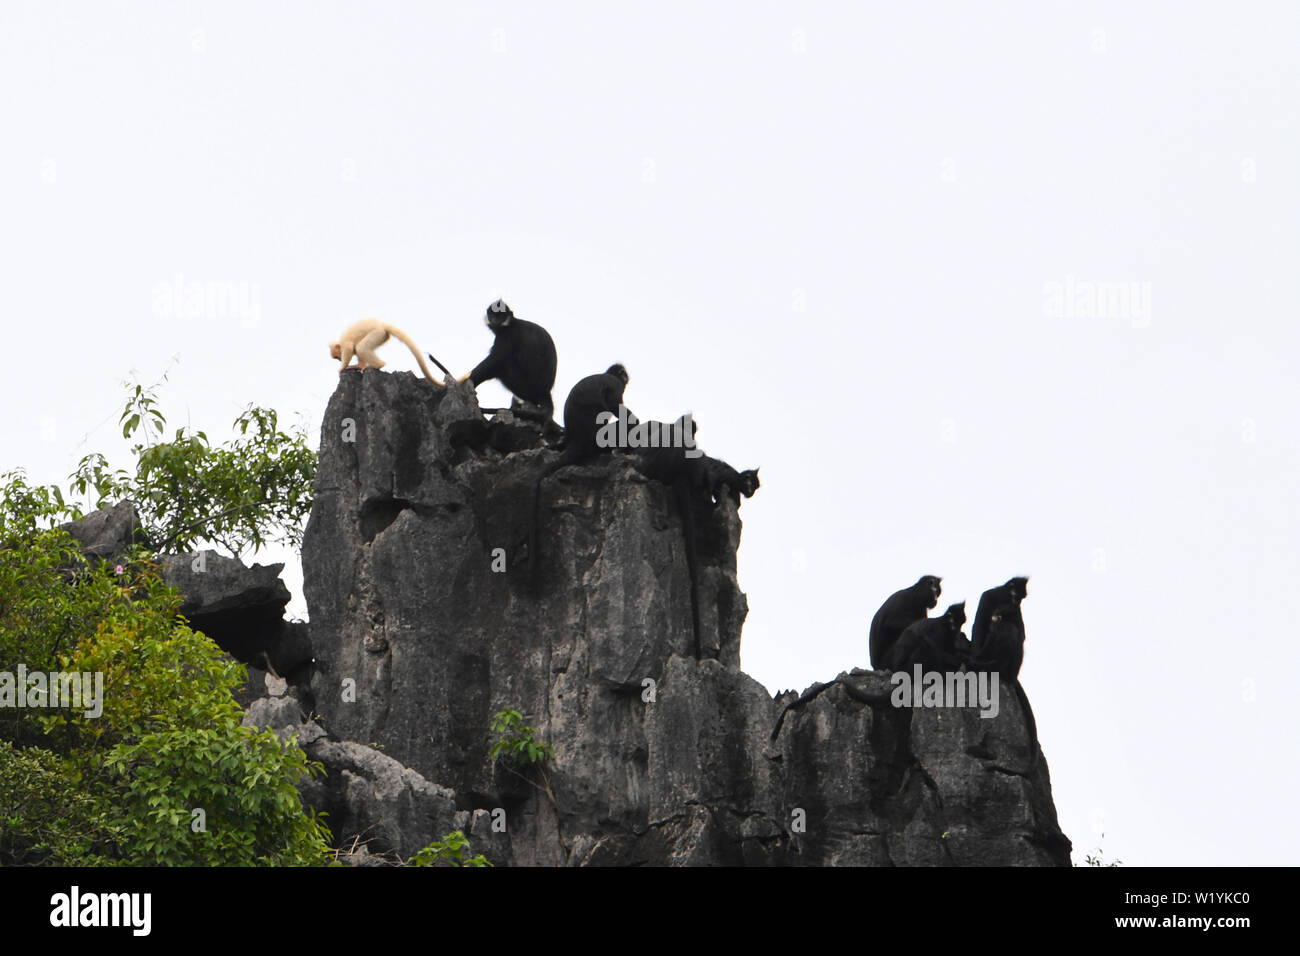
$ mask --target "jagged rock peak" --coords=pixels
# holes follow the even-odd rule
[[[311,696],[330,738],[373,747],[414,774],[401,793],[450,793],[457,813],[472,813],[485,852],[497,863],[556,865],[613,864],[1068,864],[1069,843],[1057,827],[1045,760],[1031,761],[1023,716],[1014,700],[992,721],[971,710],[915,710],[893,707],[885,675],[855,670],[803,695],[774,698],[737,667],[746,603],[735,578],[740,519],[730,501],[700,514],[701,660],[695,653],[681,522],[673,496],[619,455],[561,470],[542,485],[539,579],[530,587],[523,561],[528,505],[535,478],[554,457],[537,427],[506,416],[485,423],[468,385],[442,390],[409,374],[369,371],[342,375],[323,419],[315,501],[302,548],[314,667]],[[409,850],[438,837],[449,811],[411,815],[409,795],[382,812],[373,790],[325,808],[359,829],[368,821],[390,834],[397,818],[418,829],[371,851]],[[519,710],[555,750],[544,775],[512,773],[489,759],[491,717],[505,708]],[[333,801],[345,800],[340,774],[361,787],[354,769],[331,767]]]

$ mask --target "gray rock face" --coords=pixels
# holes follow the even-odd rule
[[[210,550],[196,553],[156,556],[165,582],[183,592],[180,612],[194,629],[204,633],[240,662],[268,664],[305,695],[310,681],[311,645],[306,623],[283,621],[283,613],[290,596],[279,576],[284,564],[245,566],[241,561]],[[139,523],[134,504],[124,500],[112,508],[99,510],[76,522],[61,526],[80,542],[84,557],[112,560],[122,557],[139,535]],[[235,696],[245,706],[267,693],[265,679],[279,680],[252,666],[245,686]]]
[[[808,820],[825,821],[793,840],[792,851],[815,862],[845,865],[1069,865],[1070,843],[1059,830],[1046,765],[1039,756],[1013,689],[999,687],[997,717],[986,718],[974,707],[934,708],[895,707],[890,701],[895,689],[886,673],[855,669],[824,685],[816,685],[791,703],[772,742],[781,763],[784,806],[805,808]]]
[[[122,500],[111,508],[98,510],[77,521],[62,525],[81,545],[82,553],[88,558],[111,560],[121,557],[140,535],[141,531],[137,513],[132,501]]]
[[[316,711],[332,739],[379,747],[401,783],[360,786],[381,777],[352,767],[335,742],[320,740],[307,748],[331,767],[329,793],[318,793],[341,845],[366,826],[385,835],[369,849],[407,854],[451,830],[447,806],[456,808],[473,848],[499,864],[576,865],[1068,864],[1069,843],[1057,827],[1045,760],[1032,765],[1019,706],[1009,693],[993,721],[967,711],[895,709],[885,675],[856,671],[818,688],[793,708],[793,694],[774,698],[738,669],[740,632],[748,608],[735,576],[741,524],[732,503],[698,511],[702,661],[696,659],[681,519],[669,490],[642,477],[621,454],[559,471],[542,486],[537,581],[530,586],[525,568],[528,506],[534,479],[558,453],[544,446],[538,428],[508,418],[484,423],[471,388],[440,390],[413,376],[372,371],[343,374],[323,421],[315,501],[302,546]],[[521,711],[555,751],[545,770],[515,774],[489,760],[491,717],[506,707]]]
[[[279,675],[304,688],[310,681],[311,644],[305,623],[283,621],[283,611],[291,595],[279,576],[284,564],[246,566],[240,560],[209,551],[158,557],[164,580],[185,595],[180,610],[194,629],[205,633],[232,656],[245,663],[269,664]]]
[[[317,740],[304,746],[308,756],[323,763],[330,771],[324,782],[312,784],[321,790],[314,802],[344,809],[340,815],[332,814],[328,821],[335,833],[356,833],[367,846],[377,846],[406,860],[430,842],[456,829],[470,830],[471,813],[456,810],[455,793],[429,782],[414,771],[372,748],[353,743]],[[436,837],[425,837],[429,833],[437,833]]]
[[[279,576],[284,567],[283,563],[268,565],[255,564],[250,569],[237,559],[209,550],[201,552],[159,556],[165,582],[177,588],[185,595],[180,612],[188,618],[202,617],[258,606],[270,607],[279,619],[291,595]]]

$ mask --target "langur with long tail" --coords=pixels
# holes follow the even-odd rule
[[[358,321],[343,332],[338,341],[330,344],[330,356],[341,362],[340,374],[350,368],[362,370],[369,368],[382,369],[386,363],[378,357],[376,350],[387,341],[390,335],[405,344],[415,357],[425,377],[440,387],[446,387],[443,382],[434,377],[414,341],[402,329],[375,318],[369,318]],[[354,354],[358,364],[351,364]]]

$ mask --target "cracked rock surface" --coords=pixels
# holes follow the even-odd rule
[[[1069,842],[1058,828],[1047,769],[1012,694],[992,721],[968,709],[911,710],[892,707],[886,675],[856,670],[803,694],[773,696],[738,669],[741,629],[748,606],[735,578],[741,523],[733,503],[699,509],[701,660],[696,660],[681,520],[670,490],[646,479],[621,454],[560,470],[542,486],[537,580],[530,586],[526,566],[526,525],[532,482],[556,454],[535,426],[504,416],[486,423],[468,386],[441,390],[407,373],[343,374],[323,420],[315,502],[302,547],[313,669],[309,697],[329,737],[308,747],[331,771],[312,799],[330,812],[339,845],[362,833],[373,851],[408,854],[460,824],[478,851],[500,865],[1068,865]],[[555,750],[545,772],[514,773],[489,760],[491,716],[506,708],[517,710]]]

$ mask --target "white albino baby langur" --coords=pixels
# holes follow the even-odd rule
[[[367,318],[357,322],[344,331],[337,342],[330,343],[330,356],[341,361],[340,374],[348,368],[363,370],[367,368],[382,369],[386,363],[378,357],[376,349],[387,341],[390,335],[396,338],[408,347],[416,359],[425,376],[436,385],[443,387],[444,383],[433,376],[423,357],[411,338],[399,328],[375,318]],[[356,365],[350,365],[354,354],[358,360]]]

